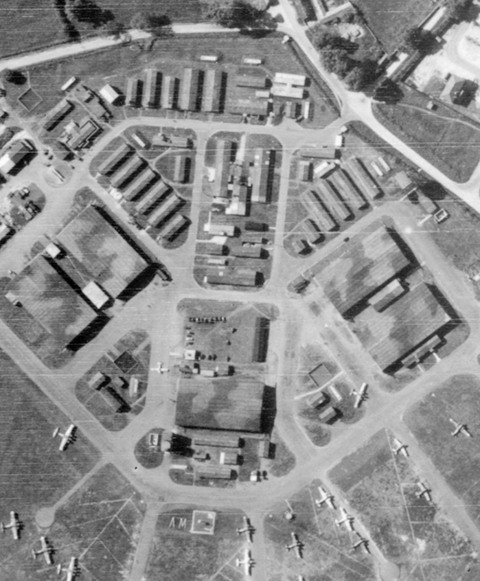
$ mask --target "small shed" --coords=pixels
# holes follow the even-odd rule
[[[112,105],[119,103],[122,99],[123,95],[119,90],[113,87],[109,84],[107,84],[99,91],[102,98],[108,103]]]
[[[92,376],[88,382],[89,387],[92,389],[98,390],[109,382],[109,377],[101,372],[98,372]]]

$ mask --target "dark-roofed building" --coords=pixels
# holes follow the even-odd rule
[[[224,73],[218,69],[208,69],[205,73],[203,89],[202,106],[202,110],[208,112],[219,112],[221,107],[221,98]]]
[[[142,98],[142,85],[140,79],[134,78],[129,78],[127,82],[126,97],[126,105],[134,108],[139,106]]]
[[[50,131],[55,128],[58,123],[71,111],[74,107],[73,103],[66,99],[63,99],[51,110],[46,114],[43,126],[46,131]]]
[[[161,81],[161,73],[155,69],[150,68],[145,71],[144,87],[143,94],[143,99],[142,103],[143,107],[148,108],[153,108],[157,107],[159,99],[160,93],[159,89]]]
[[[311,190],[307,190],[302,196],[302,200],[309,213],[318,225],[323,233],[335,230],[337,227],[337,223],[333,218],[324,205],[317,194],[317,193]]]
[[[144,271],[150,264],[141,256],[119,232],[119,227],[114,227],[99,211],[95,206],[90,205],[66,225],[57,237],[58,244],[65,250],[66,256],[58,261],[61,266],[62,260],[68,260],[69,255],[73,256],[89,276],[107,292],[113,298],[122,297],[125,292]]]
[[[258,316],[255,320],[255,329],[253,343],[253,350],[252,361],[258,363],[265,362],[267,357],[268,349],[270,326],[270,321],[268,318]]]
[[[112,151],[108,158],[104,160],[97,170],[103,175],[109,175],[118,169],[120,165],[122,165],[133,152],[133,148],[129,144],[122,142]]]
[[[197,69],[185,68],[183,74],[179,99],[179,104],[178,102],[179,109],[187,111],[194,111],[198,109],[198,95],[199,89],[200,71]]]
[[[411,267],[411,261],[405,250],[400,247],[401,240],[396,232],[382,224],[369,233],[364,233],[353,238],[349,243],[348,247],[344,248],[341,260],[333,260],[328,264],[319,268],[315,278],[322,286],[327,296],[343,316],[347,316],[355,307],[364,302],[388,283]]]
[[[261,245],[243,245],[241,246],[237,246],[232,249],[231,254],[236,257],[241,258],[247,258],[260,259],[265,257],[265,254]]]
[[[176,425],[187,428],[199,428],[258,433],[262,431],[262,420],[264,393],[264,387],[260,382],[249,380],[239,380],[235,378],[227,378],[208,380],[196,379],[180,379],[177,397],[176,416],[175,421]]]
[[[138,156],[139,155],[134,155],[121,170],[117,173],[111,178],[111,182],[112,186],[118,189],[121,189],[127,185],[138,174],[140,170],[144,167],[145,163],[144,159]]]
[[[203,464],[196,466],[195,470],[197,478],[204,479],[219,479],[228,480],[232,479],[233,475],[233,471],[229,466],[214,464]]]
[[[275,151],[259,148],[254,150],[254,161],[250,171],[252,182],[251,203],[267,203],[271,195],[275,155]]]
[[[377,313],[372,309],[369,317],[365,318],[368,334],[373,338],[366,347],[381,369],[387,372],[393,368],[411,352],[435,335],[441,334],[447,325],[452,323],[452,318],[436,296],[436,290],[424,283],[420,283],[414,289],[400,297],[381,313]]]
[[[237,87],[233,97],[228,102],[228,112],[237,115],[252,115],[260,117],[265,117],[268,113],[269,103],[268,99],[261,98],[257,98],[255,94],[252,90],[240,87]]]
[[[67,348],[71,346],[87,333],[89,328],[97,320],[97,313],[84,298],[68,281],[68,277],[64,277],[61,270],[54,267],[53,262],[41,255],[37,255],[7,286],[7,291],[13,293],[22,306],[58,343]]]
[[[369,205],[360,192],[354,185],[345,172],[340,167],[336,171],[329,175],[328,180],[347,202],[351,206],[357,209],[363,209]]]
[[[67,142],[71,149],[76,150],[84,148],[90,145],[90,144],[101,131],[101,127],[91,118],[87,116],[77,124],[75,123],[73,130],[70,132],[70,136]]]
[[[137,212],[145,215],[152,211],[154,207],[162,200],[171,189],[165,182],[161,181],[157,184],[148,192],[146,196],[137,203],[136,208]]]

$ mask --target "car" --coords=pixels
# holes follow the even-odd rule
[[[21,191],[22,191],[22,192],[25,196],[30,194],[30,189],[27,187],[23,187]]]
[[[259,482],[260,480],[260,474],[258,470],[252,470],[250,474],[250,482]]]

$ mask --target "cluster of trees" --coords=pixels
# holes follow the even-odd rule
[[[452,19],[459,20],[464,20],[468,19],[469,13],[470,8],[472,4],[472,0],[446,0],[447,12],[448,16]]]
[[[313,43],[319,51],[323,65],[328,72],[336,74],[340,79],[344,80],[347,85],[351,90],[358,91],[363,89],[376,78],[377,72],[377,66],[376,62],[368,59],[361,61],[354,59],[353,56],[359,46],[356,43],[342,37],[326,27],[322,27],[316,31],[313,39]]]
[[[203,0],[201,5],[202,9],[202,15],[205,20],[211,20],[223,26],[231,28],[239,28],[251,26],[262,21],[269,3],[268,0]]]
[[[65,11],[67,16],[71,22],[86,23],[96,28],[101,27],[114,20],[114,15],[112,11],[100,8],[95,2],[94,0],[68,0],[65,4]]]

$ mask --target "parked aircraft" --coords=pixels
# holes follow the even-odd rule
[[[351,394],[356,396],[356,399],[354,405],[355,408],[359,408],[361,406],[362,402],[368,399],[367,388],[368,390],[368,385],[367,383],[363,383],[360,388],[359,390],[353,389],[351,393]]]
[[[418,484],[419,490],[420,491],[416,492],[416,496],[420,499],[423,495],[427,501],[427,502],[431,502],[432,500],[431,495],[431,491],[430,489],[426,487],[424,483],[419,481],[417,484]]]
[[[78,561],[76,557],[71,557],[68,567],[64,568],[60,563],[57,567],[57,575],[61,575],[62,572],[65,572],[67,574],[66,581],[74,581],[79,574]]]
[[[255,531],[254,527],[252,526],[248,517],[245,516],[243,517],[244,525],[242,528],[237,528],[236,531],[238,535],[245,533],[246,533],[249,542],[252,543],[253,541],[253,534]]]
[[[1,521],[0,525],[3,533],[8,529],[11,529],[14,540],[18,540],[21,527],[21,524],[18,518],[17,512],[11,511],[10,514],[10,519],[9,523],[5,524]]]
[[[352,544],[352,549],[355,550],[363,545],[365,552],[370,553],[369,545],[369,541],[358,533],[357,532],[358,540]]]
[[[354,521],[354,517],[348,514],[348,513],[345,508],[341,507],[340,510],[343,516],[343,518],[341,519],[335,520],[335,524],[339,527],[344,523],[349,531],[354,532],[354,527],[353,523]]]
[[[394,437],[393,440],[393,445],[392,450],[396,456],[400,453],[405,457],[409,457],[408,449],[407,451],[408,446],[407,445],[402,443],[401,441]]]
[[[296,533],[292,531],[291,535],[292,539],[292,544],[286,546],[287,551],[294,550],[297,557],[297,558],[302,559],[303,557],[302,553],[303,549],[303,544],[299,539]]]
[[[68,445],[72,443],[74,439],[74,435],[76,428],[75,424],[70,424],[65,432],[61,433],[59,427],[55,428],[53,434],[53,438],[60,436],[61,440],[59,447],[59,451],[64,451]]]
[[[334,496],[331,494],[326,492],[326,491],[323,487],[319,486],[318,490],[320,494],[320,498],[315,500],[316,507],[320,507],[324,504],[326,504],[329,508],[334,509],[335,509],[334,500]]]
[[[35,560],[37,556],[38,556],[43,554],[47,564],[52,565],[53,563],[53,559],[52,555],[54,551],[53,552],[53,548],[48,541],[45,536],[41,536],[40,539],[41,545],[41,549],[38,550],[32,549],[32,554]]]
[[[236,566],[239,567],[244,564],[247,576],[250,576],[252,572],[253,567],[255,563],[251,555],[251,551],[246,549],[245,558],[243,559],[236,558]]]
[[[467,437],[472,438],[471,433],[470,433],[466,424],[462,424],[451,418],[449,418],[449,421],[453,424],[455,428],[453,432],[451,432],[451,435],[455,437],[461,433]]]

